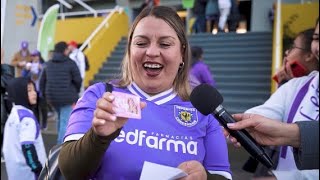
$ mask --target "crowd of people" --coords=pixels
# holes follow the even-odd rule
[[[228,139],[238,147],[240,143],[226,131],[222,129],[214,116],[204,116],[193,107],[190,101],[190,94],[194,86],[204,83],[216,86],[215,82],[209,68],[203,61],[203,48],[195,46],[190,46],[183,21],[171,7],[152,5],[144,8],[135,19],[128,34],[128,45],[122,61],[121,78],[94,84],[84,90],[83,81],[85,74],[85,55],[78,49],[75,41],[56,43],[52,55],[47,62],[44,62],[39,51],[35,50],[30,53],[28,49],[28,42],[22,41],[20,50],[15,54],[11,63],[16,70],[14,79],[10,68],[0,65],[8,80],[3,85],[1,76],[1,86],[8,92],[7,97],[13,103],[4,126],[4,140],[2,149],[9,179],[16,179],[22,176],[37,180],[47,158],[41,132],[46,127],[47,103],[57,112],[57,127],[58,135],[57,144],[61,145],[58,168],[65,179],[139,179],[145,161],[178,168],[189,174],[181,180],[228,179],[232,179],[227,146]],[[319,19],[314,29],[305,31],[299,34],[290,49],[286,51],[283,69],[276,75],[282,86],[262,105],[252,108],[241,114],[234,115],[235,119],[240,122],[228,124],[228,128],[236,130],[246,128],[260,144],[268,146],[281,146],[276,169],[269,169],[271,173],[268,178],[277,179],[319,179],[319,150],[318,146],[319,140],[319,44],[318,40],[319,28]],[[140,98],[141,119],[125,118],[115,115],[116,109],[114,102],[117,97],[112,92],[124,93],[137,96]],[[232,3],[222,5],[219,0],[219,28],[224,29],[226,18],[232,8]],[[291,64],[297,61],[308,71],[300,77],[295,76]],[[196,22],[196,30],[201,31],[206,13]],[[316,142],[310,140],[310,133]]]
[[[200,33],[207,32],[207,20],[209,23],[209,32],[212,32],[215,26],[216,23],[217,25],[218,32],[226,32],[226,26],[227,24],[228,32],[235,32],[238,26],[240,19],[240,15],[238,5],[238,1],[236,0],[196,0],[194,4],[193,11],[193,13],[196,19],[192,29],[196,33]]]

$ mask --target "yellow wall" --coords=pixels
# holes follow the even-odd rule
[[[309,28],[314,28],[316,24],[316,21],[319,15],[319,3],[307,3],[305,4],[282,4],[281,7],[281,16],[280,20],[281,28],[279,33],[281,38],[289,37],[294,38],[300,32]],[[276,33],[273,33],[273,54],[272,71],[272,75],[273,75],[277,72],[275,60],[277,58],[275,53],[276,49],[276,40],[275,42]],[[275,81],[271,79],[271,92],[273,92],[277,89],[277,85]],[[283,49],[283,43],[281,43],[280,52],[280,59],[282,59]],[[274,32],[276,31],[276,27],[275,25]],[[275,17],[276,19],[276,14]]]
[[[89,81],[93,79],[94,75],[99,71],[99,69],[106,60],[106,58],[110,56],[111,53],[122,37],[127,36],[129,28],[129,23],[128,16],[124,12],[120,13],[116,12],[112,15],[111,15],[107,26],[100,31],[94,38],[84,52],[87,56],[90,62],[90,70],[86,72],[84,83],[85,88],[89,85]]]
[[[63,20],[61,20],[61,19],[57,21],[55,39],[55,43],[59,42],[60,41],[65,41],[67,42],[71,40],[74,40],[80,44],[82,44],[102,21],[105,17],[87,17],[83,18],[70,18]]]
[[[307,3],[305,4],[283,4],[281,10],[282,8],[282,14],[281,19],[283,31],[283,35],[291,36],[293,39],[300,32],[309,28],[314,28],[316,24],[316,21],[319,15],[319,3]]]
[[[89,60],[90,67],[89,71],[86,71],[86,75],[84,81],[84,86],[87,87],[94,76],[105,61],[107,57],[109,57],[112,51],[121,39],[123,37],[127,35],[129,29],[129,25],[128,16],[124,13],[115,12],[109,14],[110,18],[108,22],[108,25],[101,29],[91,41],[87,47],[84,51]],[[85,18],[70,18],[63,20],[58,20],[55,38],[55,43],[61,41],[67,41],[74,40],[81,45],[99,25],[103,21],[105,17],[87,17]]]

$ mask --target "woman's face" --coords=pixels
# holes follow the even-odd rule
[[[177,35],[173,28],[171,28],[164,20],[151,16],[149,16],[142,19],[137,25],[132,37],[132,41],[130,47],[130,67],[132,71],[134,81],[142,90],[151,95],[159,93],[172,88],[174,80],[177,75],[179,68],[179,66],[183,61],[181,50],[181,44]]]
[[[28,98],[30,104],[33,105],[37,103],[37,95],[34,85],[31,83],[30,82],[27,86]]]
[[[311,46],[312,52],[316,57],[319,62],[319,21],[316,27],[315,30],[315,31],[313,35],[313,38]]]
[[[32,61],[35,62],[39,62],[39,58],[40,60],[39,56],[35,55],[37,56],[32,56]]]
[[[290,49],[286,50],[284,59],[284,63],[290,62],[293,61],[297,61],[301,64],[303,64],[306,68],[306,62],[305,60],[309,54],[310,53],[303,49],[305,48],[303,42],[303,38],[301,34],[300,36],[296,37],[296,38],[293,43]]]

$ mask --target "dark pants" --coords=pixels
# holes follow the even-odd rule
[[[196,18],[196,20],[193,27],[195,33],[202,33],[206,32],[206,19],[205,15],[198,15]]]
[[[39,97],[38,100],[38,105],[37,105],[35,113],[39,123],[40,124],[42,129],[43,129],[47,127],[47,122],[48,116],[47,118],[48,109],[48,105],[45,98],[43,98]]]

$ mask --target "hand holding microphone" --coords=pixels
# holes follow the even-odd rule
[[[239,122],[228,124],[227,125],[230,129],[235,130],[247,129],[249,133],[259,144],[273,146],[285,145],[289,145],[295,147],[300,147],[300,138],[299,129],[298,125],[294,123],[292,124],[284,123],[267,118],[266,117],[254,114],[233,114],[234,119]],[[235,138],[231,137],[231,141],[237,146],[238,142]],[[230,135],[225,129],[224,132],[225,136]]]
[[[228,128],[227,124],[236,122],[230,114],[226,111],[222,105],[223,98],[217,90],[213,87],[207,84],[201,84],[194,89],[191,94],[190,98],[191,102],[195,108],[203,114],[206,115],[212,114],[220,123],[231,135],[237,139],[250,155],[269,168],[273,167],[273,163],[268,155],[264,151],[263,149],[253,138],[246,130],[233,130]]]

